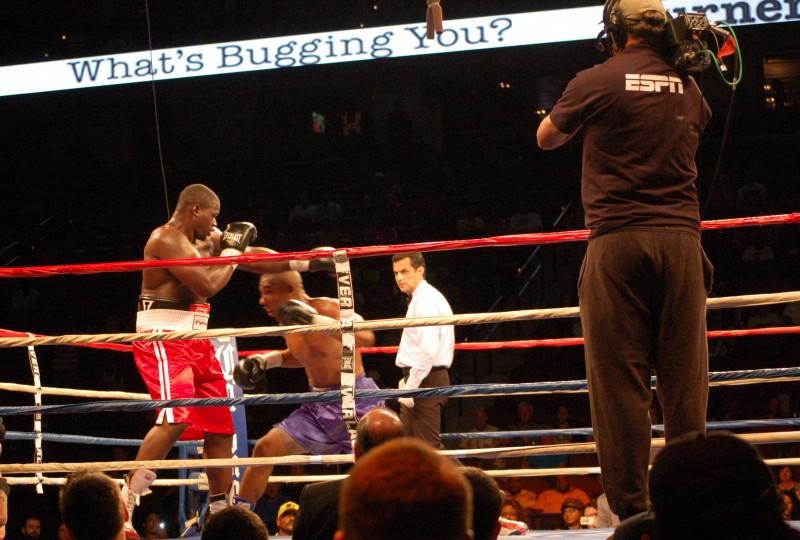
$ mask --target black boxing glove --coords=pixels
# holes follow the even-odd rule
[[[242,358],[234,367],[233,374],[233,378],[236,384],[244,390],[251,391],[261,387],[265,386],[266,382],[265,370],[281,366],[283,359],[281,351],[272,351],[265,354],[257,354]]]
[[[335,264],[332,257],[326,257],[307,260],[291,260],[289,263],[290,269],[301,272],[319,272],[317,271],[335,272]],[[330,247],[318,247],[311,250],[314,251],[334,251],[334,248]]]
[[[332,273],[335,272],[335,264],[333,258],[329,257],[313,259],[307,262],[309,262],[308,272],[316,272],[323,271]]]
[[[232,256],[241,255],[246,249],[250,242],[256,239],[257,235],[257,229],[251,222],[233,222],[228,224],[220,239],[221,256]]]
[[[298,325],[321,324],[336,322],[335,320],[329,317],[321,315],[311,306],[299,300],[292,299],[279,308],[275,317],[281,325]]]

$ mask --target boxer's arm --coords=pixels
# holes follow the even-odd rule
[[[355,333],[357,347],[369,347],[374,346],[376,340],[374,332],[369,330],[360,330]],[[364,321],[364,318],[357,313],[356,312],[354,318],[356,322]]]
[[[176,266],[165,268],[174,278],[198,297],[209,298],[221,290],[229,281],[235,269],[235,265],[223,265],[219,266]],[[145,249],[145,259],[155,259],[200,258],[201,254],[181,233],[171,230],[162,230],[150,239]]]
[[[302,272],[311,272],[326,271],[333,272],[335,268],[332,257],[324,257],[307,260],[266,261],[240,264],[239,268],[248,272],[260,274],[269,273],[277,273],[292,270]],[[248,254],[273,254],[278,252],[269,248],[257,246],[249,246],[245,253]],[[318,249],[332,250],[332,248],[314,248]]]
[[[338,300],[326,298],[318,298],[315,304],[315,306],[320,315],[326,316],[337,322],[340,320],[340,308]],[[374,333],[369,330],[360,330],[355,333],[357,347],[369,347],[374,345],[376,340]],[[361,322],[365,319],[359,314],[355,312],[354,317],[355,322]],[[330,336],[337,337],[336,334],[330,334]]]
[[[253,263],[243,263],[239,265],[239,269],[252,273],[262,274],[267,273],[278,273],[291,270],[290,265],[290,261],[262,261]],[[247,254],[273,254],[278,252],[267,247],[255,246],[249,246],[245,252]]]

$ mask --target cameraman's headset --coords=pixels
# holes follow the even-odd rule
[[[627,33],[625,27],[624,18],[621,13],[615,10],[620,0],[606,0],[603,9],[603,28],[597,37],[596,48],[602,52],[607,52],[611,54],[622,49],[627,41]]]

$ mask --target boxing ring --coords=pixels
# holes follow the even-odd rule
[[[295,404],[342,399],[345,409],[350,400],[339,391],[263,394],[226,398],[152,400],[148,394],[100,390],[83,390],[43,385],[36,354],[36,347],[62,345],[97,348],[128,353],[132,341],[162,341],[201,338],[232,338],[272,337],[295,333],[350,333],[361,330],[381,331],[428,325],[476,325],[579,317],[578,307],[560,307],[413,319],[397,318],[355,321],[343,311],[342,322],[309,326],[268,326],[159,333],[108,333],[102,334],[34,335],[24,331],[0,330],[0,347],[26,350],[33,380],[31,385],[0,382],[0,391],[33,395],[33,406],[0,406],[0,416],[33,415],[33,431],[7,433],[8,440],[34,441],[33,462],[0,464],[0,472],[11,485],[32,485],[41,493],[45,487],[63,485],[65,474],[78,470],[125,471],[135,468],[183,471],[178,479],[156,479],[154,486],[198,486],[203,478],[186,478],[186,470],[218,466],[244,467],[254,465],[343,465],[352,463],[352,455],[288,456],[277,458],[185,459],[184,449],[197,446],[197,441],[179,441],[180,458],[148,461],[46,462],[42,449],[42,441],[89,445],[138,446],[142,440],[43,432],[40,415],[87,414],[102,412],[131,413],[169,407]],[[0,268],[0,279],[48,278],[56,276],[138,271],[144,268],[190,265],[214,265],[328,257],[331,251],[300,252],[159,261],[138,261],[10,268]],[[443,251],[581,242],[588,238],[588,230],[507,235],[476,239],[344,248],[335,250],[337,265],[349,267],[349,260],[414,251]],[[456,398],[587,393],[586,379],[508,384],[461,384],[445,387],[408,390],[361,390],[352,398],[367,397],[391,398],[444,396]],[[488,460],[554,455],[591,454],[596,450],[593,442],[448,450],[440,451],[455,458]],[[799,418],[778,419],[708,422],[708,429],[772,429],[768,432],[742,434],[743,438],[756,445],[800,443]],[[800,366],[781,368],[710,372],[711,388],[800,381]],[[761,294],[708,298],[708,310],[715,310],[800,302],[800,290]],[[592,428],[583,428],[457,433],[442,433],[442,440],[457,442],[468,439],[504,439],[552,436],[589,436]],[[582,346],[582,338],[564,338],[458,343],[455,350],[478,351]],[[708,221],[701,223],[704,231],[800,223],[800,213]],[[599,467],[487,469],[489,475],[500,477],[521,477],[599,474]],[[742,330],[710,330],[707,337],[714,339],[799,334],[800,325]],[[611,530],[598,529],[579,531],[550,531],[534,533],[539,538],[606,538]],[[342,475],[273,475],[269,481],[289,483],[321,481],[343,476]],[[49,405],[42,404],[42,396],[63,396],[91,400],[86,402]],[[769,466],[800,465],[800,458],[766,459]],[[394,354],[396,347],[361,348],[362,354]],[[653,439],[654,448],[664,445],[663,437]],[[344,292],[352,301],[354,282],[350,290]],[[663,431],[661,424],[652,426],[655,433]],[[240,356],[262,351],[239,351]]]

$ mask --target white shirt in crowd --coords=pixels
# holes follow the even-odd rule
[[[455,338],[453,325],[406,328],[403,331],[396,359],[396,366],[403,368],[410,368],[410,373],[404,388],[418,388],[423,379],[429,374],[432,368],[441,366],[448,367],[452,364]],[[451,307],[443,295],[424,279],[419,283],[414,291],[406,314],[406,318],[445,316],[453,315]]]

